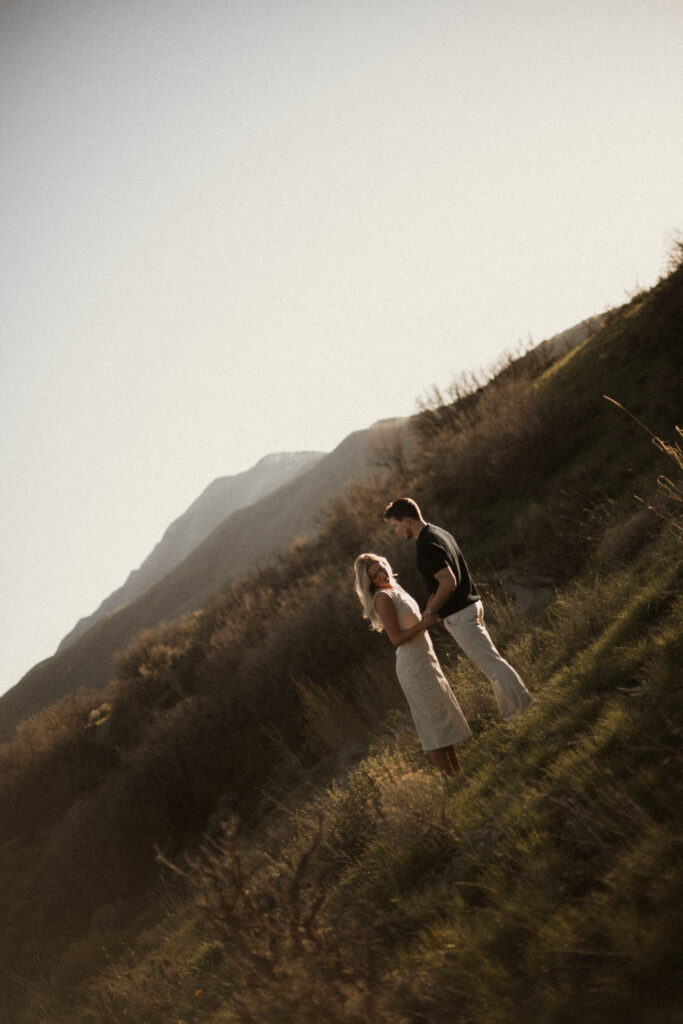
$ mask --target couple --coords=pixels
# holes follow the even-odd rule
[[[454,776],[460,768],[454,745],[471,736],[471,730],[443,673],[426,630],[441,620],[462,649],[489,678],[502,717],[509,722],[533,701],[517,672],[497,652],[484,624],[483,606],[459,547],[450,533],[425,521],[417,504],[411,498],[400,498],[386,507],[383,518],[392,525],[397,536],[416,541],[417,566],[430,594],[422,617],[414,599],[398,585],[387,560],[376,554],[361,554],[355,561],[355,589],[372,628],[381,632],[384,628],[396,649],[396,670],[424,750],[444,775]]]

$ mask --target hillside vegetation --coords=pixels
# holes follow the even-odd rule
[[[679,909],[682,892],[680,667],[683,651],[680,395],[683,266],[651,291],[638,296],[571,353],[550,365],[532,354],[509,363],[483,388],[454,384],[451,398],[413,418],[410,437],[386,450],[383,473],[351,484],[330,506],[318,532],[215,594],[201,610],[139,635],[118,659],[114,679],[102,692],[80,691],[26,722],[0,751],[1,875],[6,901],[1,933],[6,1018],[24,1024],[169,1024],[355,1022],[479,1024],[598,1022],[673,1024],[682,1018],[678,959],[683,933]],[[352,562],[362,549],[385,552],[408,590],[423,600],[410,546],[394,538],[380,520],[384,503],[402,492],[418,498],[428,518],[454,530],[482,586],[491,630],[538,700],[512,727],[500,723],[487,683],[438,628],[433,640],[475,735],[462,748],[463,774],[447,787],[424,759],[395,680],[392,647],[365,626],[352,587]],[[553,597],[523,614],[500,581]]]

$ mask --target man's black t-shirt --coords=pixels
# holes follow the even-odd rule
[[[416,540],[416,551],[417,565],[431,596],[438,588],[438,581],[434,578],[436,573],[449,566],[457,579],[456,588],[439,611],[440,618],[445,618],[478,601],[480,597],[473,582],[465,560],[454,538],[446,530],[428,523],[421,531]]]

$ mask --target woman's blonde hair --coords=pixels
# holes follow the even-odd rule
[[[354,564],[355,578],[355,591],[363,608],[363,617],[369,620],[371,628],[381,633],[384,627],[374,607],[374,599],[377,589],[371,581],[367,572],[368,567],[374,563],[380,563],[386,570],[392,583],[395,583],[394,573],[386,558],[380,555],[372,553],[364,553],[358,556]]]

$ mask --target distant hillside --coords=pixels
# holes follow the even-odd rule
[[[262,564],[298,537],[315,535],[324,506],[354,478],[371,470],[380,456],[375,447],[383,437],[399,428],[404,420],[381,421],[370,428],[352,433],[331,453],[288,483],[250,505],[235,511],[164,577],[139,596],[98,621],[70,645],[31,669],[16,685],[0,698],[0,742],[10,738],[19,722],[81,687],[101,689],[109,682],[114,658],[140,631],[199,608],[218,589],[256,564]]]
[[[59,644],[58,651],[62,651],[73,643],[98,621],[138,597],[169,573],[233,512],[272,492],[312,467],[324,457],[324,453],[315,452],[272,453],[263,458],[247,471],[214,480],[188,509],[169,526],[160,541],[138,569],[132,571],[124,584],[105,599],[94,613],[81,619]]]

